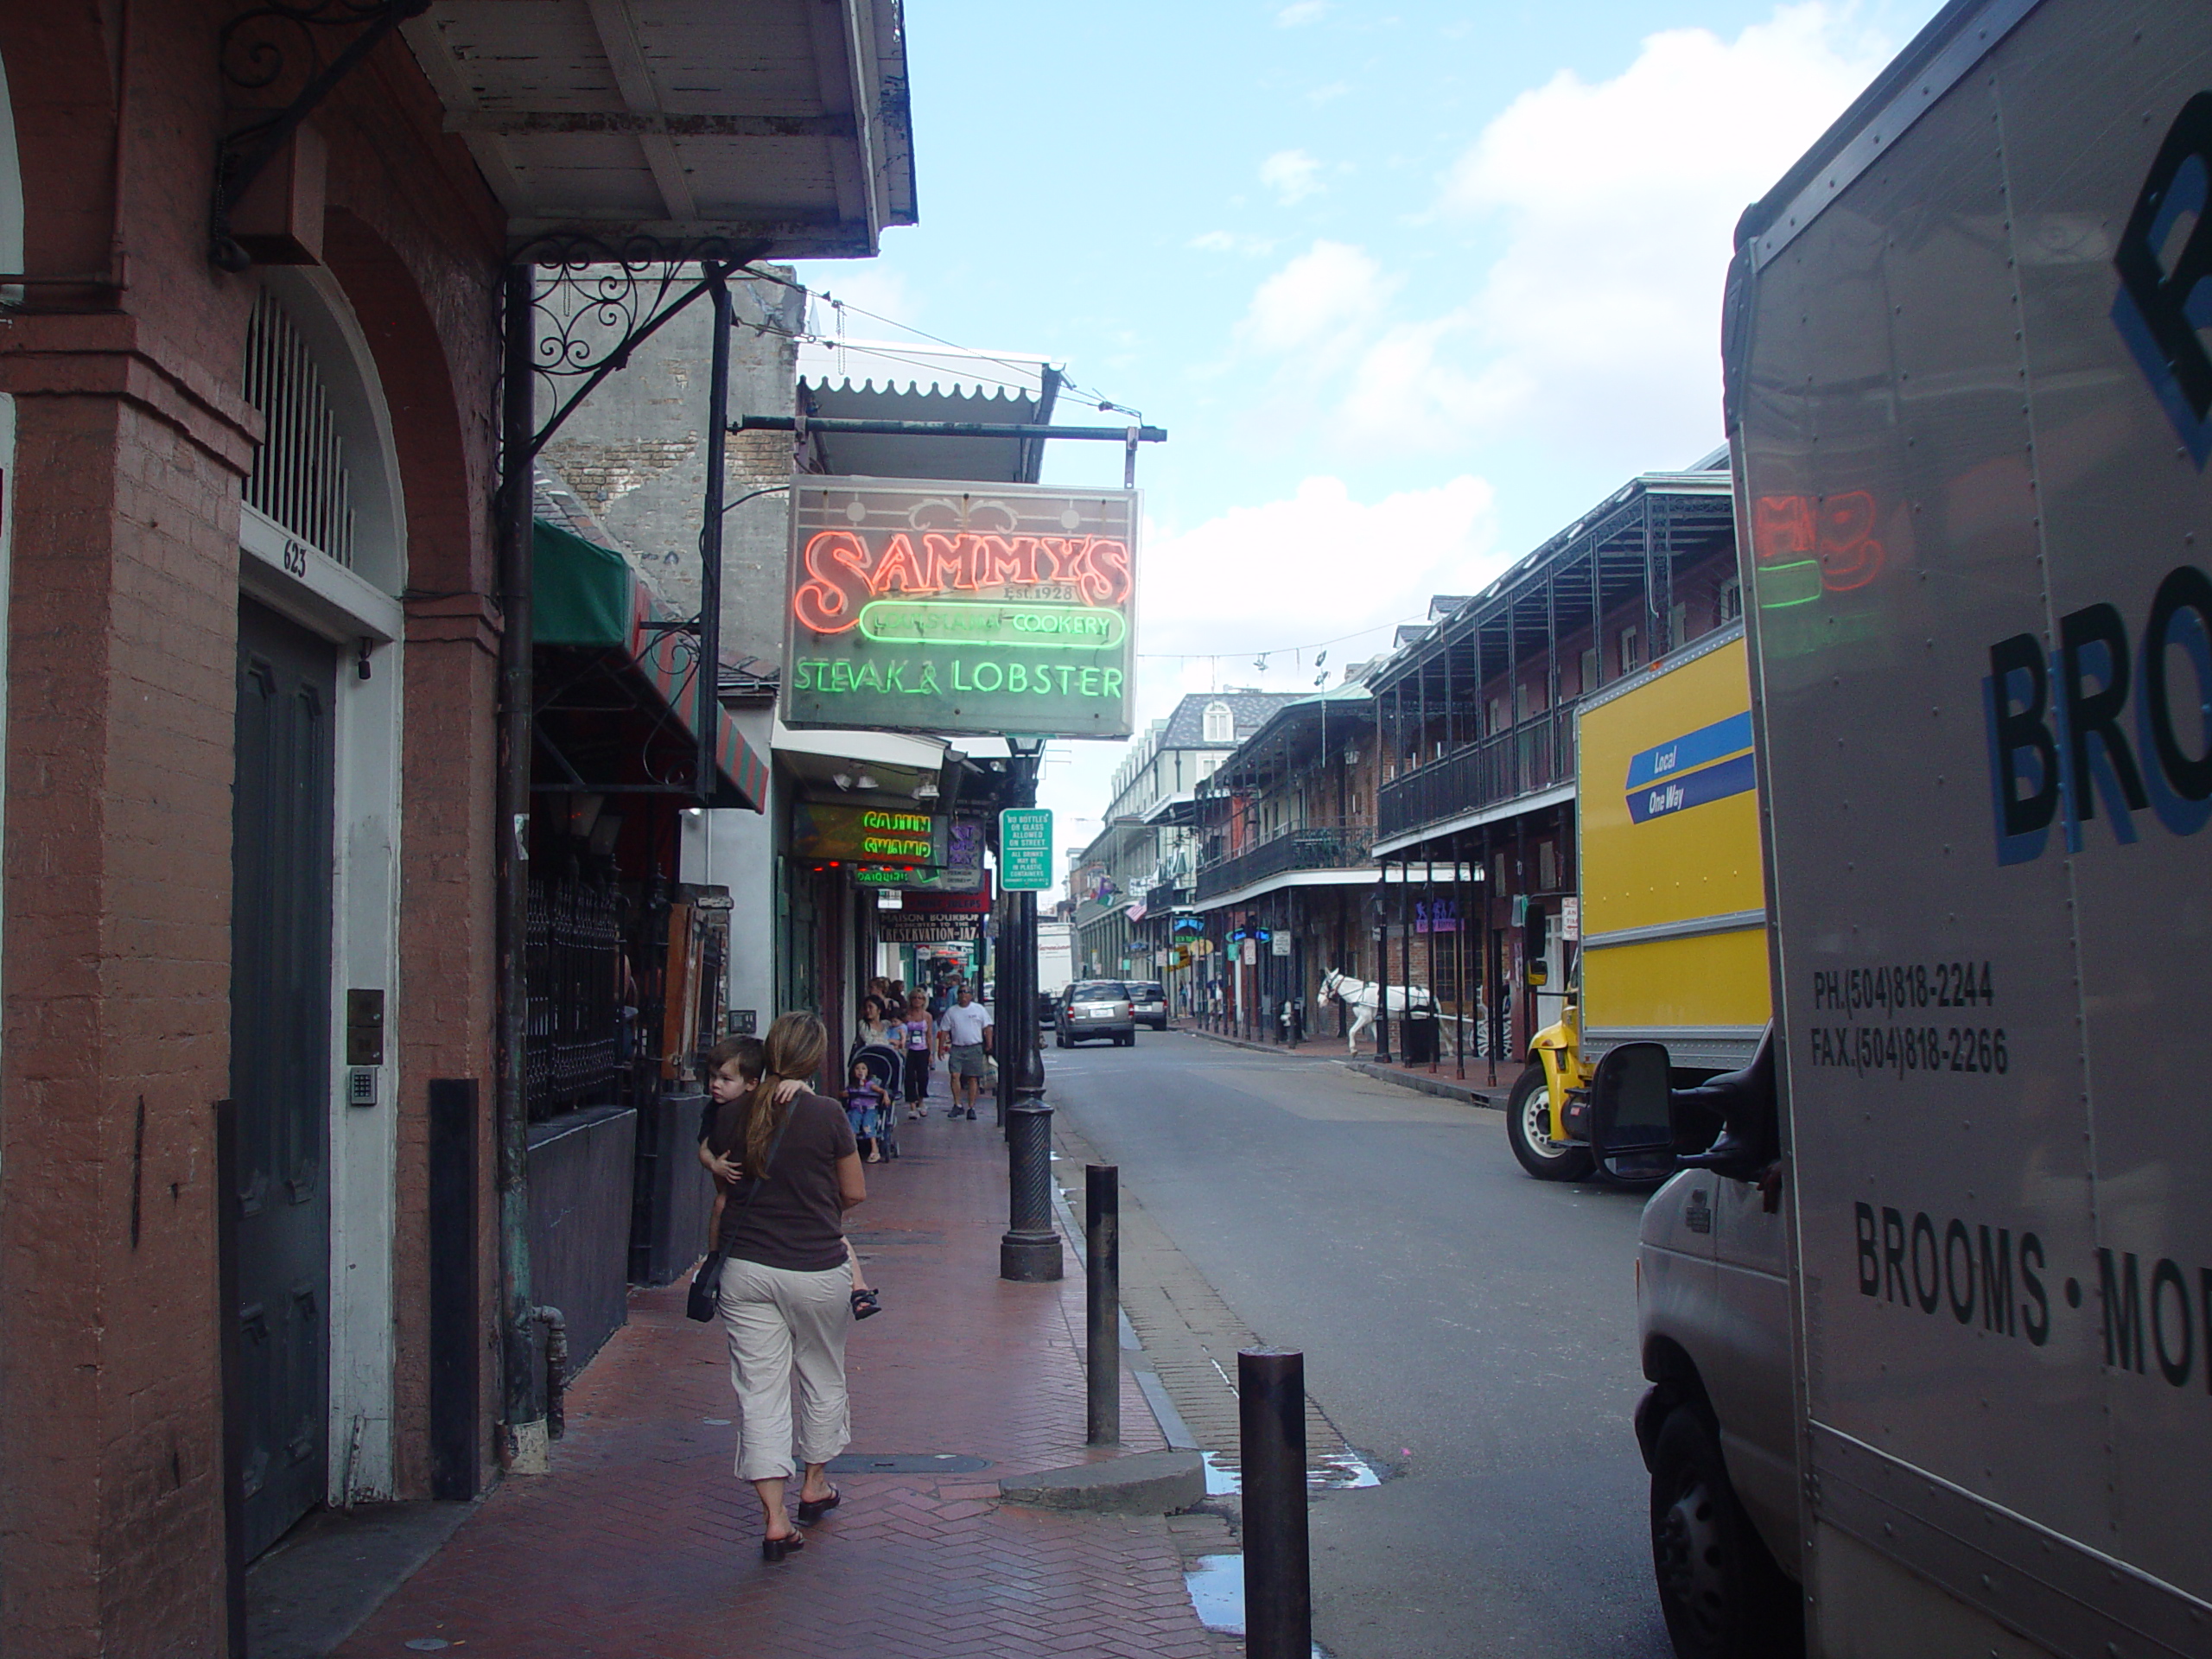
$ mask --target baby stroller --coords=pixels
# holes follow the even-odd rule
[[[880,1148],[885,1160],[897,1159],[900,1154],[898,1136],[899,1127],[903,1113],[899,1099],[904,1060],[897,1050],[885,1045],[856,1046],[848,1063],[848,1074],[853,1064],[866,1065],[870,1077],[884,1089],[888,1104],[880,1116]]]

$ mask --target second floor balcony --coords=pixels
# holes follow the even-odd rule
[[[1376,831],[1372,824],[1308,825],[1279,830],[1270,837],[1214,861],[1202,864],[1196,879],[1196,898],[1201,903],[1277,875],[1296,871],[1351,869],[1369,864]]]
[[[1575,718],[1578,700],[1572,700],[1509,729],[1465,746],[1430,763],[1402,773],[1379,790],[1376,836],[1388,839],[1560,785],[1571,785],[1576,778]]]

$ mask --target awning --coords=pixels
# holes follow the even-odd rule
[[[444,106],[446,129],[461,136],[508,215],[512,251],[544,251],[550,239],[587,238],[618,255],[652,238],[664,258],[711,245],[760,246],[772,258],[873,257],[883,227],[915,223],[915,189],[903,22],[895,0],[434,0],[402,32]]]
[[[1060,371],[1033,354],[988,353],[891,342],[836,340],[804,342],[798,350],[799,401],[807,416],[1003,424],[1049,424],[1061,380]],[[1038,482],[1044,439],[831,433],[809,429],[807,444],[822,473],[846,476],[973,480],[1009,483]]]
[[[657,625],[668,621],[623,556],[541,518],[533,526],[533,639],[538,652],[554,658],[539,676],[536,718],[539,731],[539,781],[588,789],[689,779],[696,753],[695,641]],[[764,810],[767,796],[767,766],[717,702],[715,743],[717,773],[709,805]]]

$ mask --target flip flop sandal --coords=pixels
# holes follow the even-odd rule
[[[796,1518],[799,1525],[809,1526],[818,1523],[829,1511],[837,1507],[841,1502],[842,1495],[834,1488],[827,1499],[810,1501],[801,1501],[796,1507]]]
[[[854,1316],[856,1320],[864,1319],[880,1311],[880,1303],[873,1289],[855,1289],[850,1293],[850,1300]]]

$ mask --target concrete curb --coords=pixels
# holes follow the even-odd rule
[[[1336,1065],[1402,1086],[1486,1109],[1502,1109],[1508,1090],[1503,1085],[1494,1091],[1419,1071],[1408,1071],[1398,1066],[1368,1060],[1286,1053],[1281,1045],[1263,1043],[1192,1027],[1173,1028],[1211,1042],[1293,1058]]]
[[[1205,1497],[1205,1468],[1200,1455],[1194,1451],[1172,1450],[1135,1454],[1102,1462],[1074,1465],[1001,1482],[1001,1500],[1027,1507],[1100,1513],[1158,1515],[1175,1513],[1192,1507]]]

